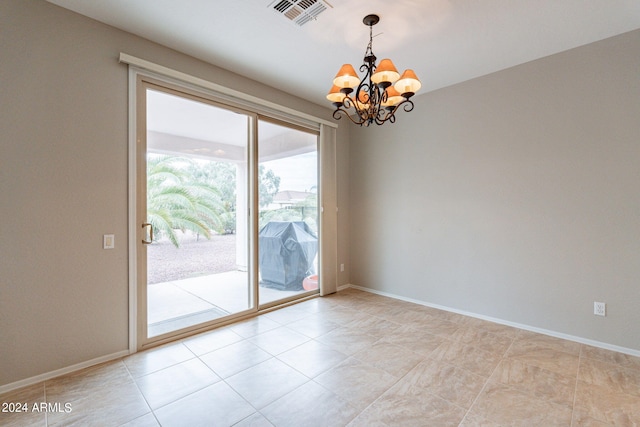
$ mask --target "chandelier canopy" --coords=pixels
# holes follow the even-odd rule
[[[372,14],[365,17],[362,22],[370,28],[370,40],[365,52],[364,62],[360,67],[360,71],[365,73],[361,81],[354,68],[351,64],[344,64],[335,76],[332,87],[328,94],[327,98],[336,108],[333,114],[334,119],[338,120],[345,114],[354,124],[368,126],[373,123],[381,125],[387,122],[395,123],[395,112],[402,106],[404,111],[408,112],[414,109],[414,105],[410,98],[420,89],[421,84],[414,71],[410,69],[405,70],[401,76],[390,59],[384,59],[376,66],[376,57],[372,51],[372,27],[379,22],[379,15]]]

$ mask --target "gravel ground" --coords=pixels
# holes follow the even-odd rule
[[[180,237],[180,247],[176,248],[169,240],[162,240],[147,246],[148,256],[148,283],[152,284],[208,274],[219,273],[236,269],[236,235],[213,235],[209,241],[204,237],[197,238],[189,233]]]

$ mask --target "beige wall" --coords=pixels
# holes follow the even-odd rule
[[[355,285],[510,322],[640,351],[640,44],[640,30],[629,33],[417,97],[415,112],[401,114],[396,124],[350,131],[350,228],[351,282]],[[593,301],[606,301],[609,315],[605,318],[593,316]]]
[[[0,386],[126,350],[128,346],[127,161],[127,66],[118,63],[118,54],[124,52],[310,114],[329,119],[330,111],[155,44],[80,16],[40,0],[1,0],[0,5],[0,192],[2,199],[0,206]],[[346,176],[339,179],[338,198],[342,208],[338,219],[341,235],[338,246],[339,256],[347,259],[346,232]],[[338,159],[346,157],[348,131],[338,131]],[[102,234],[115,234],[116,249],[102,250]],[[341,273],[339,285],[346,283],[349,277]],[[347,167],[339,162],[338,170],[344,174]]]

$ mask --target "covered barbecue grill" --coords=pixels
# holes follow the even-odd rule
[[[266,224],[259,232],[259,264],[261,279],[260,285],[280,290],[303,290],[302,285],[304,278],[313,273],[313,262],[317,252],[317,237],[308,225],[303,221],[291,222],[277,222],[273,221]]]

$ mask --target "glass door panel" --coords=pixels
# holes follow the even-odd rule
[[[318,292],[319,215],[318,210],[318,134],[259,119],[258,126],[258,189],[259,223],[258,230],[259,298],[261,308],[291,299]]]
[[[254,309],[256,304],[249,274],[248,191],[248,143],[249,116],[213,105],[201,99],[177,93],[146,88],[146,220],[150,244],[145,244],[146,256],[146,306],[147,338],[159,336]]]

